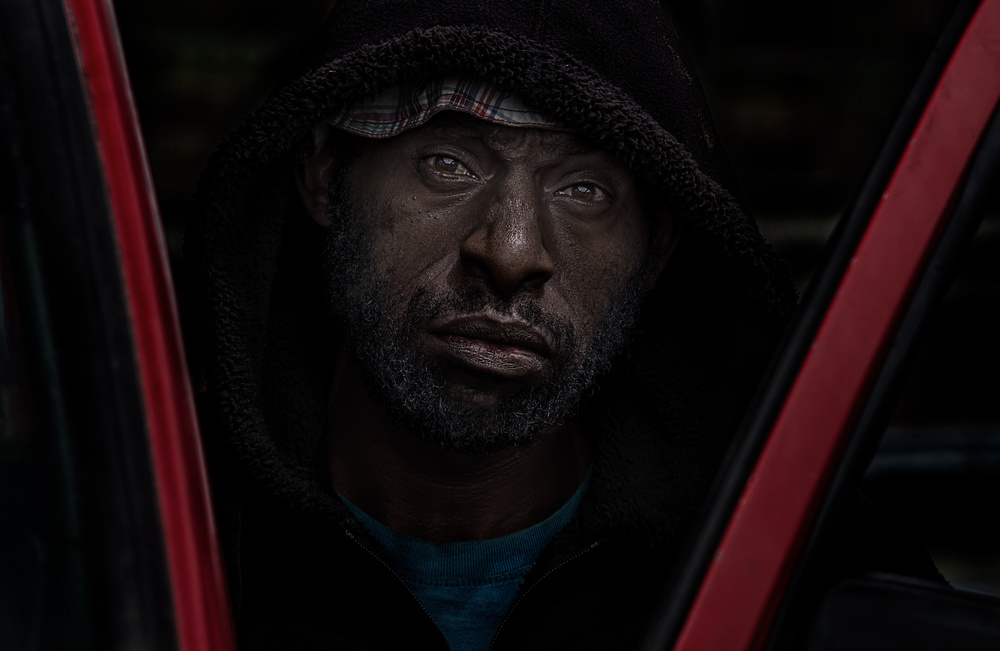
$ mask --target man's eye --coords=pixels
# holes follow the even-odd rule
[[[557,195],[566,196],[583,202],[594,203],[606,201],[608,197],[607,193],[598,185],[589,183],[572,184],[555,192]]]
[[[474,176],[465,164],[450,156],[444,155],[429,156],[427,160],[435,170],[452,175],[463,176]]]

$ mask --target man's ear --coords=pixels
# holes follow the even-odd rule
[[[296,168],[296,185],[306,211],[315,222],[325,227],[330,225],[328,209],[329,197],[329,187],[333,171],[335,167],[335,158],[328,140],[319,149],[317,153],[297,163]]]

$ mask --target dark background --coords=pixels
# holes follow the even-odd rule
[[[955,5],[955,0],[845,0],[835,3],[764,0],[673,0],[669,3],[693,54],[720,132],[745,196],[766,236],[791,263],[800,288],[806,288],[830,231],[862,182],[896,115]],[[264,97],[325,14],[330,0],[118,0],[114,1],[182,304],[186,295],[180,247],[186,210],[200,171],[213,147]],[[994,199],[990,213],[966,256],[959,276],[934,320],[895,417],[896,426],[1000,430],[1000,224]],[[957,543],[978,559],[973,569],[956,560],[950,578],[969,571],[984,589],[1000,590],[1000,557],[997,531],[984,537],[980,530]],[[953,502],[906,504],[940,563],[948,564],[956,543],[935,541],[926,513],[938,509],[936,528],[953,529]],[[965,519],[996,521],[996,485],[963,498]]]

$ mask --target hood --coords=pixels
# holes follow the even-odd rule
[[[652,188],[681,231],[678,247],[646,302],[633,343],[585,401],[588,422],[599,423],[598,456],[577,525],[593,533],[630,532],[655,540],[675,541],[691,523],[796,297],[787,273],[736,198],[698,83],[665,10],[655,1],[520,0],[436,1],[345,0],[337,2],[294,74],[215,152],[202,178],[188,230],[186,252],[200,306],[195,320],[205,339],[206,405],[213,415],[204,435],[210,448],[217,446],[250,491],[282,502],[312,518],[337,510],[327,477],[322,431],[336,345],[324,327],[324,305],[313,261],[318,255],[320,228],[306,217],[293,184],[295,159],[311,147],[316,126],[340,108],[390,87],[443,76],[474,77],[515,92],[525,103],[621,158]]]

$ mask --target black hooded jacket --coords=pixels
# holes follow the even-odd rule
[[[683,538],[688,531],[796,296],[783,267],[735,197],[695,76],[661,4],[653,0],[343,0],[337,3],[296,73],[217,150],[201,181],[186,246],[200,300],[200,325],[206,336],[205,435],[242,648],[353,649],[447,648],[441,633],[332,491],[322,433],[336,344],[326,329],[316,264],[320,228],[306,217],[293,184],[294,161],[311,146],[314,130],[333,110],[397,84],[443,76],[476,77],[515,91],[525,102],[619,157],[655,192],[659,206],[680,224],[680,244],[643,308],[634,341],[582,407],[598,432],[597,457],[578,516],[544,551],[494,641],[494,649],[629,648],[637,643]]]

